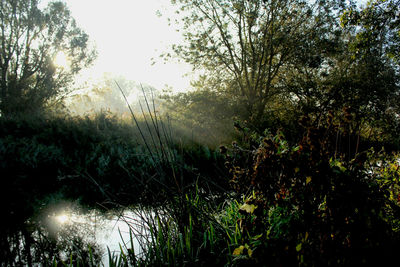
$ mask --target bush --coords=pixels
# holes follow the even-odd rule
[[[371,163],[376,162],[375,155],[365,151],[352,158],[348,155],[340,154],[335,151],[336,145],[332,138],[337,132],[332,133],[329,127],[307,127],[305,136],[296,145],[289,145],[281,134],[260,138],[259,147],[249,152],[235,145],[227,156],[227,164],[232,175],[231,184],[240,193],[246,195],[253,192],[237,210],[242,214],[238,224],[243,238],[234,253],[239,262],[276,266],[288,266],[299,265],[303,266],[368,265],[381,264],[395,258],[395,248],[399,246],[398,223],[399,214],[398,189],[398,166],[395,173],[383,172],[371,168]]]

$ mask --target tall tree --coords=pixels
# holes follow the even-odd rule
[[[400,35],[400,0],[375,0],[369,2],[362,10],[349,9],[342,15],[342,24],[345,29],[355,32],[355,36],[349,43],[349,47],[350,57],[357,66],[356,70],[353,66],[353,73],[357,74],[359,88],[361,88],[359,96],[362,109],[367,115],[367,121],[378,125],[378,130],[382,131],[392,139],[398,139],[400,128]]]
[[[345,11],[342,17],[342,25],[346,27],[353,28],[357,27],[356,39],[353,43],[352,49],[359,54],[363,54],[365,58],[372,54],[378,55],[382,57],[386,57],[386,60],[391,60],[398,65],[400,64],[400,0],[375,0],[368,2],[367,6],[360,10],[350,8]]]
[[[96,113],[94,112],[109,111],[118,115],[124,115],[131,119],[130,111],[126,102],[119,88],[121,88],[126,96],[130,106],[135,113],[141,113],[140,105],[146,107],[144,96],[146,96],[149,100],[158,100],[158,93],[156,89],[149,85],[136,83],[135,81],[129,80],[123,76],[118,76],[108,73],[104,73],[102,77],[93,82],[86,85],[84,90],[77,91],[76,94],[71,94],[69,98],[66,101],[66,105],[70,112],[81,114]]]
[[[91,64],[96,55],[95,51],[88,46],[89,38],[76,24],[64,2],[52,2],[42,11],[38,6],[40,0],[1,0],[0,5],[0,111],[2,115],[19,112],[29,112],[40,109],[60,98],[70,91],[70,86],[75,75],[83,68]],[[68,66],[58,66],[53,62],[59,53],[65,55]]]
[[[284,89],[280,79],[285,75],[284,70],[300,57],[300,51],[303,51],[303,60],[309,64],[314,60],[319,65],[318,58],[310,56],[309,50],[313,47],[311,41],[323,36],[322,32],[330,29],[329,24],[331,18],[326,16],[324,1],[317,1],[313,3],[303,0],[260,0],[256,1],[244,0],[211,0],[201,1],[178,0],[172,2],[178,5],[183,15],[183,30],[186,44],[173,46],[175,53],[196,68],[205,71],[205,76],[214,79],[217,75],[221,81],[221,87],[217,90],[224,90],[238,98],[240,103],[244,104],[246,112],[241,116],[253,122],[260,122],[271,109],[273,99]]]
[[[336,38],[332,38],[324,45],[318,47],[323,49],[315,55],[321,59],[322,64],[315,68],[306,64],[300,64],[286,72],[285,86],[288,91],[287,96],[293,100],[295,109],[303,113],[314,115],[315,123],[320,123],[330,111],[340,112],[344,108],[352,110],[356,123],[355,131],[360,131],[363,126],[371,129],[372,124],[377,129],[386,124],[386,128],[394,129],[395,118],[398,114],[399,92],[399,47],[400,43],[399,26],[399,0],[395,1],[371,1],[366,7],[361,10],[354,5],[346,7],[340,14],[340,19],[336,23]]]

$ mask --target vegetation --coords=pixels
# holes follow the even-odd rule
[[[275,130],[283,128],[288,137],[294,134],[298,136],[302,134],[296,131],[296,122],[303,114],[309,114],[316,124],[320,124],[321,119],[328,111],[339,112],[345,107],[350,107],[359,120],[358,131],[364,132],[372,128],[379,129],[385,125],[399,125],[394,111],[398,109],[399,66],[397,58],[398,32],[398,1],[375,1],[363,10],[358,10],[354,4],[347,5],[342,1],[265,1],[173,1],[180,8],[183,19],[183,33],[186,43],[173,47],[176,56],[190,63],[204,75],[193,83],[195,91],[189,93],[169,97],[169,102],[175,115],[202,125],[204,121],[209,130],[222,128],[221,124],[237,119],[246,123],[248,128],[261,133],[267,128]],[[385,132],[397,129],[390,126]]]
[[[331,120],[319,128],[305,125],[305,136],[295,144],[289,144],[282,134],[272,135],[266,132],[264,136],[254,135],[248,139],[257,146],[254,150],[234,145],[230,148],[222,146],[220,151],[226,155],[226,166],[229,170],[231,189],[240,194],[226,195],[221,199],[202,193],[199,187],[191,188],[184,194],[178,195],[142,219],[143,225],[147,230],[147,237],[143,243],[144,253],[139,255],[124,249],[122,256],[113,260],[116,266],[132,265],[137,266],[159,265],[182,266],[204,266],[210,264],[240,266],[254,265],[291,266],[340,266],[389,264],[396,256],[396,249],[399,245],[399,179],[398,156],[382,152],[376,153],[372,147],[353,157],[347,155],[348,151],[339,149],[341,142],[337,142],[337,134],[345,140],[347,125]]]
[[[160,105],[149,96],[152,91],[142,88],[141,103],[134,108],[129,104],[122,84],[115,83],[122,96],[109,95],[116,110],[126,101],[131,121],[127,123],[108,111],[80,117],[51,111],[33,115],[1,107],[0,128],[0,191],[2,210],[7,219],[0,236],[0,264],[12,266],[42,264],[46,265],[91,266],[100,264],[100,249],[86,239],[79,237],[75,228],[66,235],[52,233],[40,216],[48,207],[69,199],[91,208],[109,209],[126,208],[135,213],[136,218],[130,226],[130,240],[121,240],[120,253],[108,252],[109,266],[319,266],[386,265],[396,260],[397,249],[400,245],[399,90],[399,0],[373,1],[360,10],[354,4],[334,1],[171,1],[178,6],[183,18],[183,33],[187,43],[173,48],[176,54],[204,73],[193,83],[194,91],[173,95],[164,95]],[[57,83],[50,86],[56,92],[37,101],[32,99],[32,108],[40,108],[58,92]],[[10,1],[0,7],[15,7],[24,6],[21,1]],[[47,10],[64,10],[64,4],[52,3]],[[30,94],[16,95],[15,101],[31,100]],[[115,86],[106,81],[98,86],[100,91]],[[3,30],[3,35],[13,35],[15,30]],[[135,251],[134,242],[139,242],[140,251]],[[33,91],[30,82],[22,87]],[[11,62],[20,62],[16,53]],[[14,90],[8,81],[4,88]]]
[[[37,222],[29,220],[42,212],[42,207],[61,200],[79,200],[80,204],[101,209],[117,208],[135,204],[160,204],[173,197],[178,191],[190,186],[199,178],[197,170],[201,169],[204,176],[201,183],[214,183],[220,187],[227,183],[220,178],[222,171],[218,168],[208,168],[220,162],[222,166],[222,157],[204,146],[187,144],[184,152],[178,153],[183,147],[177,146],[179,140],[170,137],[178,135],[157,117],[159,129],[146,128],[152,126],[143,119],[135,126],[121,122],[110,114],[102,113],[92,118],[68,117],[4,117],[0,119],[0,150],[1,200],[3,213],[8,219],[4,227],[2,247],[3,256],[6,260],[16,252],[7,240],[9,234],[19,235],[19,231],[27,231],[27,236],[35,234]],[[163,131],[161,139],[155,139],[160,133],[155,130]],[[159,145],[161,140],[164,147],[168,146],[168,151]],[[15,240],[20,242],[21,238],[16,236]]]
[[[96,53],[88,45],[88,35],[81,30],[71,16],[66,4],[61,2],[51,2],[44,11],[38,7],[40,1],[36,0],[21,1],[17,0],[7,0],[1,2],[0,7],[0,86],[0,110],[2,117],[8,114],[25,112],[29,113],[39,111],[48,105],[53,106],[65,97],[67,93],[71,91],[74,76],[83,68],[87,67],[94,60]],[[62,56],[61,60],[68,61],[69,67],[62,65],[57,65],[56,58]]]

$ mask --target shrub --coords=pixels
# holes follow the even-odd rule
[[[276,266],[300,265],[304,266],[363,265],[382,264],[395,256],[394,248],[398,247],[400,239],[397,231],[399,211],[398,192],[398,175],[388,171],[382,172],[370,168],[375,155],[365,151],[353,157],[335,152],[336,145],[333,138],[339,129],[328,124],[327,126],[315,128],[307,126],[305,136],[296,144],[290,146],[281,133],[274,136],[259,137],[259,146],[255,149],[247,151],[235,145],[227,155],[227,165],[232,175],[231,184],[240,194],[250,195],[239,209],[242,214],[238,224],[243,238],[234,253],[239,262]],[[395,168],[398,171],[398,163]]]

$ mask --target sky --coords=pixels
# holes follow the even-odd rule
[[[98,52],[98,57],[92,68],[82,72],[81,80],[89,80],[96,81],[106,72],[119,76],[123,76],[127,79],[152,86],[159,90],[164,89],[167,85],[175,91],[186,91],[190,86],[190,78],[183,75],[191,71],[191,67],[185,63],[171,62],[164,63],[159,57],[163,52],[167,51],[171,44],[182,42],[182,37],[173,25],[169,26],[167,22],[167,17],[173,16],[174,12],[169,0],[65,0],[78,24],[90,37]],[[44,0],[41,4],[46,5],[49,0]],[[365,3],[367,0],[359,0],[358,3]],[[157,15],[158,11],[162,13],[161,17]],[[152,64],[155,58],[156,64]]]
[[[78,25],[87,33],[98,51],[98,58],[90,69],[82,72],[82,79],[96,80],[106,72],[119,76],[123,76],[129,80],[153,86],[160,91],[167,85],[177,91],[184,91],[190,86],[189,77],[182,76],[191,71],[191,67],[185,63],[171,62],[164,63],[159,57],[163,52],[167,51],[171,44],[182,41],[181,36],[172,25],[168,27],[167,16],[173,14],[169,0],[64,0],[67,4]],[[162,13],[161,17],[157,15],[158,11]],[[155,59],[156,63],[152,64]]]

